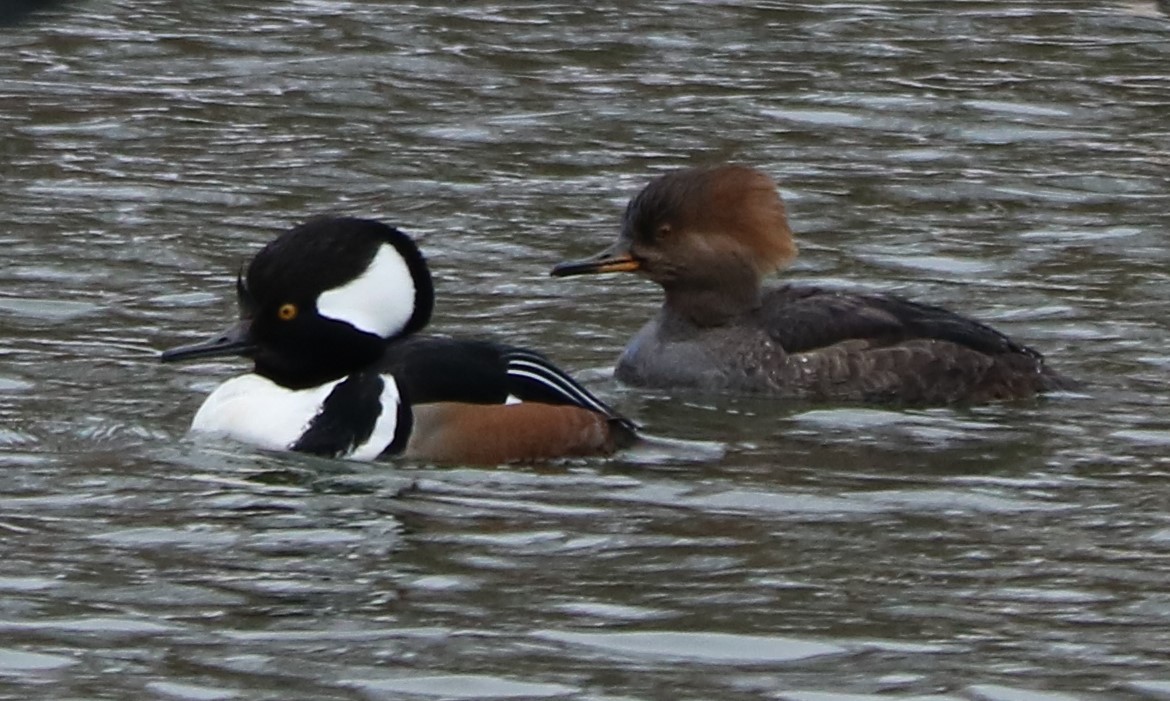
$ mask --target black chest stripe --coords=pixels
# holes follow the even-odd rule
[[[397,419],[393,441],[382,451],[381,455],[399,455],[405,450],[413,429],[413,414],[410,403],[400,396],[397,408]]]
[[[324,401],[317,415],[311,420],[307,429],[290,449],[295,451],[333,457],[346,455],[369,439],[382,412],[381,395],[384,388],[384,380],[377,373],[355,373],[334,387]]]

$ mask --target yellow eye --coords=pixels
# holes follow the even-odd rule
[[[280,319],[284,321],[290,321],[296,318],[298,313],[298,309],[296,305],[291,303],[284,304],[278,309],[277,314]]]

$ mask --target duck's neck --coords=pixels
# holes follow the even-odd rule
[[[732,277],[724,276],[709,282],[689,281],[685,284],[669,285],[664,286],[666,295],[664,307],[668,314],[676,315],[700,327],[712,327],[725,325],[757,308],[760,304],[761,286],[757,275],[749,273]]]

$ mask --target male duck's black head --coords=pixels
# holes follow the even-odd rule
[[[256,373],[290,388],[308,387],[342,377],[369,365],[381,356],[388,340],[418,331],[428,323],[433,307],[433,284],[423,257],[408,235],[374,220],[338,217],[320,217],[293,228],[271,242],[256,255],[237,282],[240,322],[209,342],[165,351],[161,359],[165,362],[224,355],[242,355],[254,359]]]

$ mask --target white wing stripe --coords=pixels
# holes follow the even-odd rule
[[[517,371],[511,374],[520,377],[525,377],[542,382],[562,396],[568,399],[577,406],[595,411],[609,417],[612,412],[607,408],[596,401],[587,395],[583,395],[578,393],[572,394],[559,387],[548,384],[545,379],[536,375],[520,371]]]
[[[580,405],[584,405],[599,411],[604,411],[597,402],[587,395],[582,393],[571,386],[558,382],[556,378],[538,373],[528,371],[513,367],[508,373],[514,376],[523,377],[539,382],[559,394]]]
[[[562,393],[572,396],[589,404],[590,396],[575,381],[556,368],[544,363],[535,362],[525,359],[513,359],[508,363],[510,374],[519,374],[539,380],[545,384],[552,386]]]
[[[520,377],[524,377],[541,383],[577,404],[591,409],[605,415],[610,415],[611,410],[582,388],[572,379],[555,368],[543,362],[535,362],[536,356],[532,356],[533,359],[513,357],[508,362],[508,373]]]

